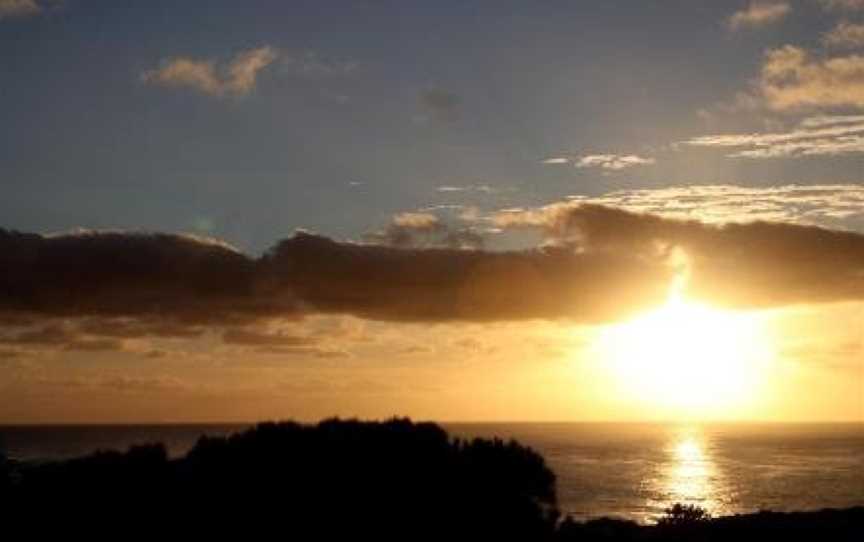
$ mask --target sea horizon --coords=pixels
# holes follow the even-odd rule
[[[845,508],[864,504],[864,423],[856,422],[704,422],[699,424],[682,422],[435,422],[455,439],[492,438],[514,440],[539,452],[557,477],[558,502],[563,513],[577,519],[612,516],[649,524],[675,503],[695,505],[717,516],[753,512],[764,509],[787,511]],[[0,447],[4,446],[10,458],[26,462],[69,459],[102,450],[124,451],[134,444],[163,443],[170,457],[179,457],[189,451],[202,435],[219,437],[245,430],[261,422],[236,423],[78,424],[0,425]]]
[[[500,424],[553,425],[583,424],[588,425],[757,425],[785,425],[789,426],[824,425],[864,425],[864,420],[826,420],[822,421],[770,420],[740,420],[734,421],[712,420],[693,421],[679,420],[655,420],[649,421],[627,420],[555,420],[551,421],[535,420],[449,420],[418,418],[399,414],[384,417],[344,416],[327,416],[311,419],[301,419],[289,417],[269,417],[255,420],[171,421],[142,421],[120,422],[88,421],[30,422],[0,422],[0,428],[9,427],[52,427],[75,426],[100,426],[105,427],[128,426],[197,426],[254,425],[259,423],[280,422],[292,422],[302,424],[315,424],[325,420],[337,419],[346,420],[382,421],[394,419],[410,419],[416,423],[433,423],[441,425],[481,424],[488,425]]]

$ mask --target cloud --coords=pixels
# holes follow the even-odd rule
[[[330,359],[350,357],[350,353],[344,350],[297,346],[298,347],[284,346],[265,346],[255,350],[256,353],[268,355],[285,356],[311,356],[323,359]]]
[[[440,221],[437,216],[431,213],[421,212],[406,212],[398,214],[393,217],[393,224],[397,226],[414,229],[425,230],[431,230],[440,227]]]
[[[402,248],[416,248],[445,247],[455,249],[472,249],[483,248],[484,238],[470,227],[454,227],[432,212],[422,211],[420,212],[405,212],[394,215],[390,223],[383,229],[366,234],[363,238],[370,243]]]
[[[696,220],[714,224],[761,221],[782,222],[829,227],[864,230],[864,185],[839,184],[835,185],[793,185],[762,187],[723,185],[674,186],[657,189],[643,189],[621,190],[598,196],[571,196],[565,205],[592,204],[620,208],[632,212],[654,214],[667,218]],[[537,222],[542,223],[541,212]]]
[[[864,47],[864,24],[854,24],[846,21],[842,21],[836,26],[823,36],[823,44],[828,47],[839,48],[851,48]]]
[[[758,76],[750,81],[748,91],[736,93],[734,100],[699,110],[699,115],[709,121],[718,113],[766,112],[797,113],[819,111],[849,113],[853,110],[864,108],[864,55],[854,51],[843,53],[831,52],[830,49],[854,49],[864,46],[864,25],[843,21],[821,37],[826,49],[816,53],[791,45],[766,50]]]
[[[113,232],[88,232],[51,236],[0,231],[0,311],[74,316],[91,315],[118,317],[127,316],[154,318],[166,315],[191,323],[208,322],[212,316],[223,322],[226,318],[243,318],[277,309],[284,314],[292,308],[291,301],[256,294],[254,281],[255,261],[221,244],[199,238],[178,235]]]
[[[320,236],[298,234],[276,246],[265,259],[272,275],[317,311],[327,313],[346,313],[365,318],[400,321],[435,321],[464,320],[483,321],[538,318],[568,318],[581,321],[599,321],[617,318],[659,301],[665,294],[669,270],[659,262],[647,262],[637,257],[620,254],[580,254],[568,249],[549,247],[525,251],[503,252],[443,249],[407,249],[336,242]]]
[[[556,165],[567,164],[571,162],[570,158],[562,157],[552,157],[541,160],[541,163],[547,165]]]
[[[221,329],[224,343],[259,349],[321,349],[313,339],[269,332],[252,324],[275,318],[297,318],[318,314],[343,314],[365,319],[402,322],[490,321],[557,319],[588,323],[618,320],[662,302],[680,265],[673,256],[681,251],[689,261],[690,291],[697,298],[737,307],[761,307],[864,299],[864,234],[781,222],[712,223],[666,217],[575,200],[534,209],[498,213],[489,219],[497,227],[509,230],[527,228],[543,233],[548,244],[523,250],[498,251],[445,248],[404,248],[337,241],[300,231],[258,258],[247,257],[219,243],[168,234],[93,233],[52,236],[3,232],[0,236],[0,310],[11,323],[17,314],[44,324],[6,333],[0,342],[15,348],[109,350],[141,337],[188,336],[176,330]],[[823,187],[811,191],[790,187],[764,199],[789,199],[788,207],[814,205],[820,198],[861,210],[861,189]],[[682,207],[703,205],[712,191],[673,194]],[[729,207],[749,201],[750,195],[715,186],[714,193],[724,193]],[[403,227],[429,227],[433,220],[401,216]],[[621,194],[607,197],[634,202],[639,198]],[[659,196],[651,203],[645,195],[642,204],[660,206]]]
[[[99,337],[110,337],[124,339],[136,339],[154,337],[173,339],[189,339],[199,337],[204,332],[203,328],[192,323],[163,315],[156,315],[146,318],[119,318],[105,317],[86,319],[77,326],[80,332]]]
[[[791,45],[787,45],[778,49],[768,51],[762,69],[758,87],[768,107],[776,111],[785,111],[808,108],[829,107],[845,107],[864,108],[864,56],[856,54],[823,58],[814,58],[807,51]]]
[[[123,341],[112,339],[77,339],[69,342],[64,345],[64,350],[70,351],[99,352],[122,351],[126,347]]]
[[[8,18],[32,16],[42,13],[43,7],[35,0],[0,0],[0,20]]]
[[[61,346],[69,343],[77,338],[70,328],[64,325],[48,325],[39,328],[29,329],[7,336],[0,338],[0,342],[9,345],[34,347],[50,347]]]
[[[804,119],[797,127],[786,132],[768,133],[727,134],[701,136],[682,142],[686,145],[700,147],[737,149],[727,156],[734,158],[763,158],[825,156],[833,156],[845,154],[864,153],[864,115],[849,115],[847,116],[817,116]]]
[[[818,128],[826,126],[864,123],[864,115],[822,115],[805,118],[801,122],[801,126],[807,128]]]
[[[142,81],[152,84],[180,87],[186,86],[208,94],[219,95],[225,91],[224,82],[216,75],[214,63],[210,61],[198,61],[186,58],[173,58],[158,69],[144,72],[141,77]]]
[[[730,307],[771,307],[802,303],[834,302],[864,299],[864,234],[779,222],[761,222],[710,224],[698,221],[666,218],[655,215],[634,213],[616,208],[574,202],[550,206],[527,213],[512,213],[499,223],[503,227],[529,227],[542,229],[549,238],[561,243],[573,244],[583,253],[625,254],[647,258],[671,257],[679,249],[689,262],[687,292],[695,298]]]
[[[746,27],[759,27],[774,23],[786,17],[791,11],[790,5],[784,1],[752,1],[747,8],[736,12],[730,16],[727,22],[730,29],[734,31]]]
[[[575,164],[577,168],[600,168],[606,170],[617,171],[641,165],[652,165],[656,163],[656,160],[652,158],[645,158],[635,155],[601,154],[596,155],[581,156]]]
[[[61,349],[69,351],[99,352],[124,350],[125,344],[122,340],[86,337],[81,335],[78,329],[67,323],[62,324],[50,324],[39,327],[30,327],[12,334],[0,336],[0,344],[9,345],[32,350],[52,350]]]
[[[162,67],[142,73],[141,78],[144,83],[168,87],[187,87],[206,94],[217,96],[233,95],[238,96],[246,95],[254,89],[259,72],[268,67],[279,55],[273,47],[262,47],[238,53],[227,65],[218,65],[214,60],[197,60],[184,57],[175,57],[164,61]]]
[[[487,184],[474,184],[472,185],[457,186],[449,185],[440,186],[435,190],[442,193],[463,192],[470,192],[490,194],[499,191]]]
[[[372,243],[398,247],[410,247],[430,243],[435,244],[442,233],[446,231],[446,227],[435,214],[423,212],[403,212],[395,215],[384,229],[366,234],[365,239]]]
[[[281,333],[266,333],[249,329],[237,328],[233,328],[225,331],[222,336],[223,342],[227,344],[250,346],[285,347],[294,347],[307,346],[314,344],[315,340],[309,337],[289,335]]]
[[[456,249],[410,249],[343,243],[301,232],[279,244],[264,256],[255,260],[215,242],[170,234],[106,233],[91,232],[51,236],[0,231],[0,309],[6,321],[52,318],[81,320],[81,329],[48,328],[17,334],[11,342],[17,344],[49,344],[56,348],[76,340],[82,334],[120,338],[160,333],[153,325],[159,320],[179,327],[234,326],[269,318],[291,318],[314,313],[344,313],[366,318],[401,321],[482,320],[566,317],[586,321],[614,318],[658,300],[664,289],[667,270],[661,265],[623,256],[586,256],[552,248],[502,253]],[[241,338],[234,331],[228,340]]]

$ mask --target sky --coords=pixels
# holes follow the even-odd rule
[[[0,0],[0,394],[0,422],[248,421],[257,419],[403,415],[438,420],[659,420],[684,418],[789,421],[863,421],[864,408],[864,4],[861,0],[475,1],[238,1],[117,3],[107,0]]]

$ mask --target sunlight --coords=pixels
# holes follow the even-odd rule
[[[600,355],[611,368],[625,393],[652,404],[667,407],[687,409],[687,413],[718,414],[749,402],[755,394],[766,367],[774,357],[773,346],[759,314],[720,310],[685,300],[681,294],[681,286],[677,283],[664,306],[627,322],[607,328],[600,335]]]
[[[672,435],[666,447],[666,457],[655,485],[651,487],[651,496],[649,500],[649,507],[656,512],[666,509],[676,503],[698,506],[713,514],[725,512],[725,503],[730,497],[724,474],[713,459],[708,438],[699,428],[687,428]]]
[[[705,505],[712,493],[711,480],[713,465],[703,449],[703,444],[693,436],[682,437],[671,449],[671,459],[666,476],[666,492],[670,505],[676,502],[691,504]]]

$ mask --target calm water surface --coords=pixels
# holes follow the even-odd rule
[[[558,477],[559,505],[564,512],[579,518],[615,515],[649,523],[667,507],[676,502],[699,505],[718,515],[767,509],[798,510],[864,505],[864,424],[817,425],[813,424],[676,426],[639,424],[444,424],[453,436],[514,438],[540,452]],[[58,426],[0,427],[0,440],[11,457],[25,460],[70,457],[101,449],[124,449],[134,443],[162,441],[174,455],[186,452],[201,434],[226,434],[248,426],[232,425],[97,426]]]
[[[685,426],[611,424],[515,424],[506,426],[508,435],[532,446],[543,454],[558,477],[558,494],[562,510],[580,518],[612,515],[650,522],[667,507],[677,502],[698,505],[717,515],[768,509],[777,510],[803,510],[864,504],[864,425],[727,425]],[[496,426],[459,425],[450,428],[454,433],[489,436],[500,432]]]

